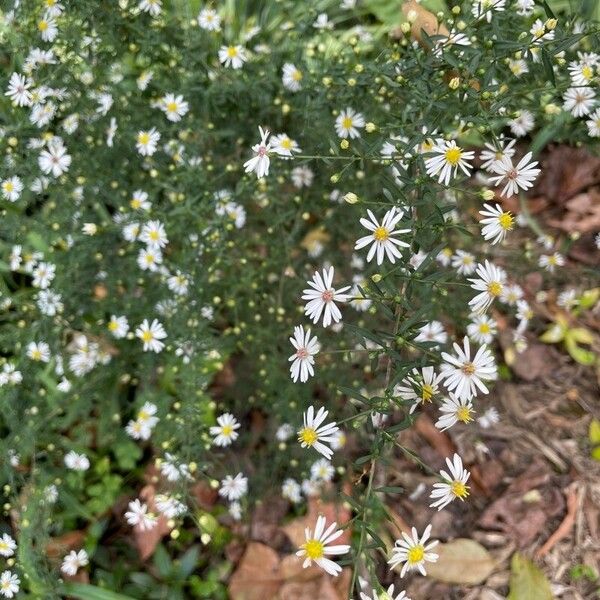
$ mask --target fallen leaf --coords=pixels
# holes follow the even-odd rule
[[[249,543],[240,563],[230,579],[229,586],[229,593],[232,600],[264,600],[275,597],[281,586],[280,560],[276,551],[263,544],[257,543]]]
[[[530,560],[518,553],[514,553],[511,562],[510,591],[507,600],[553,600],[553,595],[551,591],[549,583],[542,571]]]
[[[420,43],[423,43],[423,31],[429,36],[433,36],[437,35],[444,36],[449,36],[448,28],[442,23],[438,22],[437,16],[423,7],[414,0],[407,0],[402,5],[402,13],[406,19],[410,13],[414,13],[415,17],[411,25],[411,36]],[[391,33],[392,36],[398,38],[403,36],[401,29],[394,29]]]
[[[471,539],[459,538],[447,543],[440,543],[434,551],[439,555],[437,562],[427,564],[427,574],[436,580],[448,583],[470,585],[475,585],[483,583],[495,568],[495,561],[486,549],[481,544]]]
[[[447,433],[443,432],[436,428],[432,421],[426,413],[421,413],[415,422],[415,430],[428,441],[431,446],[435,449],[442,458],[451,457],[456,450],[455,446]]]

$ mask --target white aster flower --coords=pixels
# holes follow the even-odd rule
[[[419,404],[424,404],[427,402],[431,402],[433,397],[439,393],[439,388],[438,384],[442,377],[435,373],[434,367],[430,366],[420,369],[414,368],[394,389],[394,394],[400,396],[403,400],[412,401],[410,412],[412,414]]]
[[[147,131],[139,131],[136,138],[136,147],[139,153],[143,156],[150,156],[154,154],[161,136],[159,132],[154,127]]]
[[[490,344],[493,340],[497,332],[497,324],[495,320],[485,315],[475,315],[472,322],[467,327],[467,333],[469,337],[479,344]]]
[[[189,104],[184,100],[182,95],[175,96],[175,94],[169,93],[162,98],[160,104],[160,108],[165,114],[168,120],[173,122],[177,122],[189,111]]]
[[[486,311],[495,299],[502,294],[506,280],[506,272],[499,267],[485,260],[484,264],[478,264],[476,271],[477,278],[470,278],[471,289],[481,292],[469,301],[469,306],[474,313],[482,313]]]
[[[5,533],[0,537],[0,556],[7,558],[14,555],[17,545],[13,538],[9,534]]]
[[[535,122],[533,114],[527,110],[520,110],[514,118],[508,121],[508,124],[513,134],[518,137],[522,137],[528,134],[535,127]]]
[[[214,437],[213,442],[216,446],[223,447],[229,446],[237,439],[239,435],[237,431],[241,426],[234,416],[229,413],[224,413],[217,418],[218,425],[210,427],[210,434]]]
[[[243,164],[246,173],[255,172],[259,179],[268,175],[270,163],[269,152],[271,148],[271,143],[268,139],[270,134],[269,130],[264,130],[259,125],[259,132],[262,140],[251,148],[255,155]],[[289,152],[288,155],[292,156]]]
[[[288,358],[292,363],[290,366],[290,372],[292,380],[296,383],[299,378],[302,383],[306,382],[308,378],[314,376],[314,356],[320,351],[320,346],[316,336],[311,336],[311,329],[304,330],[303,326],[295,326],[293,336],[288,338],[296,350],[296,352]]]
[[[299,557],[304,559],[303,566],[305,568],[310,567],[313,561],[326,572],[334,576],[338,576],[342,570],[340,566],[331,560],[328,556],[341,555],[348,553],[350,549],[350,545],[329,545],[343,535],[343,530],[336,530],[337,524],[335,521],[326,528],[326,518],[321,515],[318,518],[313,532],[308,528],[305,529],[305,543],[301,545],[296,554]]]
[[[565,92],[564,97],[563,109],[566,111],[570,111],[574,117],[582,117],[588,115],[592,110],[596,103],[596,92],[590,87],[572,87]]]
[[[220,29],[221,20],[220,17],[216,11],[210,8],[205,8],[201,10],[197,18],[198,25],[203,29],[209,31],[219,31]]]
[[[27,77],[15,72],[10,76],[8,87],[5,95],[10,98],[14,105],[19,106],[30,106],[32,103],[32,95],[30,89],[33,85],[33,81]]]
[[[539,266],[545,269],[550,273],[554,273],[557,266],[559,267],[565,265],[565,260],[563,255],[557,252],[550,255],[541,255],[538,262]]]
[[[376,256],[378,266],[382,263],[385,255],[393,265],[397,258],[401,258],[401,253],[398,247],[410,247],[410,244],[395,238],[395,236],[410,232],[410,229],[395,229],[397,224],[402,219],[404,212],[394,207],[391,210],[387,211],[381,223],[379,223],[371,211],[367,210],[369,219],[361,218],[360,223],[372,233],[357,240],[354,249],[359,250],[370,244],[371,244],[367,257],[367,262],[370,262]]]
[[[426,575],[425,562],[436,562],[438,558],[437,554],[430,552],[440,542],[436,541],[429,541],[432,526],[428,525],[420,538],[417,531],[413,526],[410,536],[403,531],[401,539],[396,540],[392,555],[388,563],[391,569],[403,564],[400,574],[401,578],[408,572],[414,570],[418,570],[422,575]]]
[[[138,499],[129,502],[128,507],[128,511],[126,511],[124,515],[128,524],[137,528],[141,531],[148,531],[154,528],[157,524],[157,519],[155,514],[148,512],[148,508],[147,504],[143,503]]]
[[[359,129],[365,128],[365,120],[362,114],[349,107],[340,112],[339,116],[336,118],[335,127],[338,137],[345,139],[349,137],[353,139],[360,137]]]
[[[167,334],[162,324],[155,318],[150,325],[148,320],[144,319],[140,326],[136,329],[135,334],[143,343],[143,351],[152,351],[156,353],[160,352],[164,348],[164,344],[161,340],[167,337]]]
[[[153,17],[157,17],[161,13],[162,9],[162,0],[141,0],[138,6],[140,10],[149,14]]]
[[[441,469],[440,476],[445,482],[435,483],[429,498],[435,501],[429,506],[436,508],[440,511],[456,498],[458,498],[463,501],[469,494],[469,488],[466,484],[471,474],[463,466],[462,460],[459,455],[455,453],[452,460],[446,457],[446,462],[449,472]]]
[[[492,244],[496,244],[504,240],[508,232],[511,231],[514,225],[514,216],[508,211],[504,211],[498,203],[494,206],[488,204],[484,204],[484,210],[478,211],[484,218],[479,221],[482,226],[482,234],[485,240]]]
[[[74,451],[69,451],[64,457],[64,462],[67,468],[76,471],[85,471],[89,470],[90,462],[88,458],[85,454],[79,454]]]
[[[341,320],[342,315],[335,302],[345,302],[349,300],[349,295],[345,293],[350,289],[350,285],[336,290],[332,287],[334,275],[334,266],[328,269],[323,269],[322,273],[316,272],[313,276],[313,280],[306,283],[311,287],[303,290],[302,299],[308,301],[305,307],[305,314],[316,324],[323,313],[323,327],[328,327],[332,322],[337,323]]]
[[[334,451],[325,444],[332,443],[335,434],[340,430],[334,422],[322,425],[327,417],[328,413],[322,406],[315,416],[314,409],[311,405],[303,415],[303,426],[298,432],[298,440],[303,448],[312,447],[330,461]]]
[[[241,45],[231,45],[229,46],[221,46],[218,52],[219,61],[226,67],[230,67],[236,70],[242,68],[247,59],[246,51]]]
[[[231,501],[239,500],[241,498],[247,493],[248,487],[248,479],[241,473],[239,473],[234,477],[227,475],[221,482],[219,490],[219,495]]]
[[[448,141],[439,139],[431,151],[436,155],[425,160],[426,171],[429,176],[438,178],[438,182],[443,184],[448,185],[452,177],[456,177],[459,167],[465,175],[469,176],[471,167],[469,161],[474,158],[474,151],[467,152],[457,145],[455,140]]]
[[[285,63],[283,67],[282,82],[285,88],[293,92],[298,92],[301,88],[301,83],[303,75],[301,71],[292,63]]]
[[[537,177],[540,172],[540,168],[534,168],[538,165],[537,161],[530,162],[533,153],[529,152],[514,166],[511,158],[506,156],[492,164],[491,171],[497,174],[497,176],[491,177],[491,181],[497,186],[505,184],[501,194],[506,197],[514,195],[518,193],[519,189],[528,190],[533,186],[533,182]]]
[[[2,194],[4,198],[10,202],[16,202],[21,195],[24,186],[20,178],[16,176],[12,176],[2,181],[1,186]]]
[[[439,430],[443,431],[453,426],[459,421],[466,424],[473,420],[472,414],[474,413],[472,400],[463,398],[458,400],[451,392],[448,398],[445,398],[440,408],[441,415],[435,425]]]
[[[20,587],[20,580],[17,575],[8,570],[4,570],[0,576],[0,595],[6,598],[13,598],[15,594],[19,593]]]

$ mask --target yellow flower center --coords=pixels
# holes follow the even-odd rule
[[[488,284],[487,289],[488,293],[493,296],[496,297],[500,295],[502,291],[503,287],[501,283],[497,281],[493,281]]]
[[[153,335],[151,331],[147,330],[142,333],[141,339],[145,342],[147,343],[153,340]]]
[[[324,555],[324,544],[320,541],[316,539],[311,539],[301,546],[305,551],[308,558],[312,560],[316,560],[322,558]]]
[[[117,330],[118,328],[118,323],[115,321],[110,321],[108,325],[108,329],[113,332]]]
[[[432,400],[431,399],[434,393],[433,387],[429,384],[424,384],[422,387],[421,397],[422,397],[423,402],[427,402]]]
[[[551,255],[550,257],[549,255],[548,262],[551,266],[552,265],[556,266],[557,264],[557,260],[555,256],[553,255]]]
[[[316,442],[318,438],[316,431],[313,428],[307,427],[301,430],[298,435],[299,441],[303,442],[308,446],[312,446]]]
[[[41,32],[43,32],[47,30],[48,29],[48,25],[47,21],[43,20],[38,23],[38,30]]]
[[[281,147],[287,150],[290,150],[292,147],[292,140],[288,138],[283,138],[280,143]]]
[[[230,436],[233,432],[233,426],[229,424],[227,424],[222,426],[222,430],[221,432],[223,436]]]
[[[149,238],[153,241],[157,241],[159,238],[160,237],[158,232],[156,230],[152,230],[149,234]]]
[[[469,362],[464,364],[461,368],[462,372],[467,375],[473,375],[475,371],[475,367],[473,363]]]
[[[486,323],[481,323],[479,326],[479,332],[483,334],[485,334],[490,333],[491,329],[489,325]]]
[[[581,73],[583,77],[587,80],[591,79],[593,75],[593,69],[588,65],[584,65],[581,69]]]
[[[301,80],[303,76],[301,72],[299,70],[295,70],[292,75],[292,79],[295,81],[299,81]]]
[[[343,118],[342,123],[342,127],[345,129],[350,129],[353,125],[353,121],[351,117],[347,116]]]
[[[140,410],[138,414],[138,420],[141,421],[146,421],[149,419],[150,415],[144,410]]]
[[[139,209],[141,206],[141,201],[138,199],[132,199],[130,202],[130,204],[131,208],[135,209]]]
[[[420,544],[413,547],[408,551],[407,556],[407,561],[410,565],[415,564],[422,562],[424,558],[425,552],[424,545]]]
[[[5,552],[9,550],[9,548],[7,543],[3,541],[0,541],[0,550],[1,552]]]
[[[373,232],[373,236],[375,240],[380,242],[388,240],[390,236],[388,231],[385,227],[379,226]]]
[[[460,481],[453,481],[451,485],[451,491],[454,496],[459,498],[462,500],[469,495],[469,488],[465,484]]]
[[[14,185],[12,182],[8,181],[3,184],[4,190],[7,192],[12,192],[14,189]]]
[[[138,143],[142,145],[147,145],[150,141],[150,137],[149,133],[145,132],[143,132],[138,135]]]
[[[237,48],[233,46],[231,46],[227,48],[227,53],[228,57],[233,58],[237,56],[238,54]]]
[[[511,230],[513,226],[514,222],[514,218],[510,212],[503,212],[498,218],[498,222],[501,227],[505,230]]]
[[[31,356],[32,359],[37,361],[41,360],[42,357],[42,353],[38,350],[36,349],[32,351]]]
[[[178,107],[177,103],[175,102],[169,102],[166,107],[167,111],[170,112],[176,112]]]
[[[465,406],[461,406],[457,411],[456,414],[456,418],[460,421],[464,423],[468,423],[474,419],[471,416],[471,411],[469,407]]]
[[[462,157],[462,150],[458,147],[454,147],[449,149],[445,153],[445,159],[450,165],[455,166],[458,164]]]

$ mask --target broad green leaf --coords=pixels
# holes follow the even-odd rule
[[[67,596],[83,600],[135,600],[129,596],[124,595],[103,589],[99,587],[87,584],[67,582],[61,586],[61,593]]]
[[[532,561],[518,553],[514,553],[511,562],[510,591],[507,600],[553,600],[554,597],[551,591],[549,582],[543,573]]]

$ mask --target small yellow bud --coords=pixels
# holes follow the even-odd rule
[[[354,193],[352,192],[348,192],[343,197],[345,201],[349,204],[356,204],[359,200],[358,196]]]
[[[372,122],[368,122],[365,127],[366,132],[371,133],[375,131],[376,131],[376,125]]]
[[[379,274],[373,274],[371,277],[371,278],[374,283],[378,283],[382,280],[382,276]]]
[[[350,144],[349,145],[349,141],[347,139],[343,139],[340,143],[340,147],[344,150],[348,149]]]
[[[551,18],[547,20],[545,24],[545,28],[550,31],[555,29],[557,25],[557,19],[553,18]]]
[[[455,90],[459,87],[460,83],[460,78],[458,77],[454,77],[450,80],[449,85],[449,87],[454,90]]]

